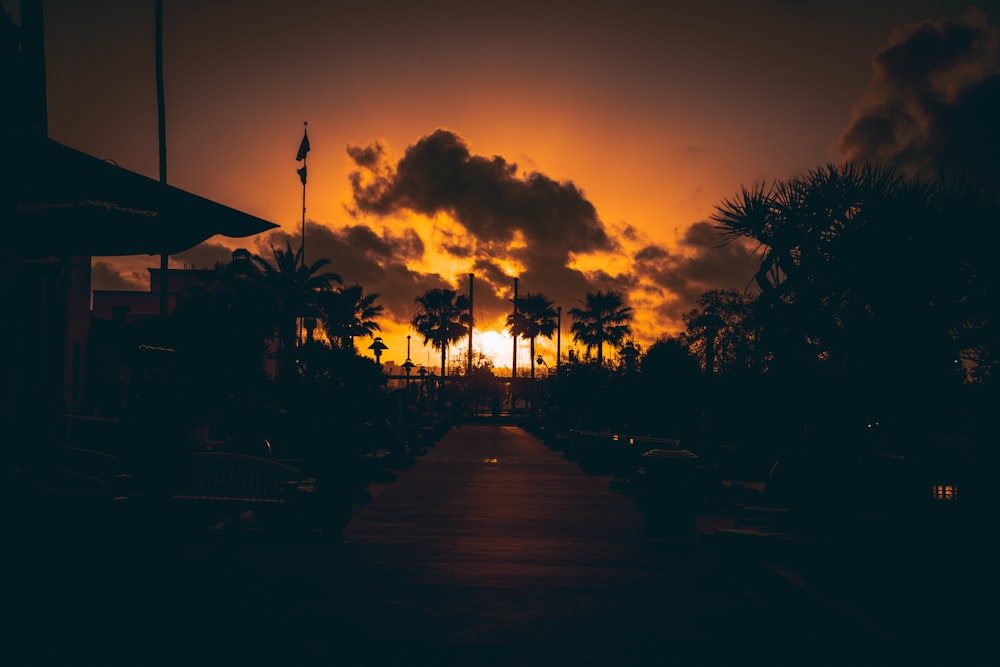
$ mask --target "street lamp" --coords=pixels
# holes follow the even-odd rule
[[[243,248],[240,248],[233,251],[231,258],[231,265],[234,279],[241,281],[249,279],[251,273],[253,269],[252,262],[252,257],[249,251]]]
[[[376,336],[372,344],[367,349],[373,350],[376,362],[381,366],[380,358],[383,351],[389,348],[385,345],[381,336]]]
[[[534,397],[533,406],[536,420],[539,416],[541,411],[540,400],[541,393],[538,381],[536,380],[534,384]],[[546,369],[546,378],[548,378],[549,372],[549,368],[545,362],[543,357],[539,354],[536,358],[535,361],[538,366],[544,366]]]
[[[406,360],[403,364],[407,378],[407,385],[409,385],[409,378],[412,369],[415,365],[412,361],[410,357],[410,342],[411,336],[407,334],[407,356]]]
[[[631,340],[626,343],[621,352],[621,353],[624,358],[626,372],[631,373],[635,371],[636,369],[638,357],[640,353],[634,344]]]
[[[540,366],[544,366],[546,369],[546,376],[548,376],[549,370],[549,368],[541,355],[538,355],[536,359],[536,364]]]

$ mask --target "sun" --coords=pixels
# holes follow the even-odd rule
[[[480,354],[493,363],[494,368],[510,367],[513,349],[513,339],[509,332],[492,330],[482,331],[473,329],[473,349],[476,354]]]

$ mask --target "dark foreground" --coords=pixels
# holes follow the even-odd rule
[[[142,527],[115,540],[47,534],[44,525],[18,532],[4,550],[13,554],[5,570],[4,663],[143,664],[162,662],[197,664],[492,665],[863,664],[931,657],[932,650],[957,659],[972,653],[982,660],[996,650],[977,641],[990,633],[995,608],[969,614],[965,606],[983,592],[967,589],[991,582],[964,576],[958,588],[919,595],[934,573],[913,571],[908,589],[895,592],[913,603],[875,605],[862,597],[830,602],[774,573],[753,550],[703,531],[694,539],[650,539],[643,537],[643,516],[634,498],[609,489],[607,478],[589,475],[518,427],[480,425],[454,429],[361,509],[343,532],[344,542],[308,535],[282,536],[261,532],[175,542]]]

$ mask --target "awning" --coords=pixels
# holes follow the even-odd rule
[[[180,253],[216,235],[236,238],[247,237],[276,228],[275,224],[128,170],[45,138],[7,144],[2,156],[3,166],[2,195],[0,203],[8,249],[19,260],[45,257],[151,255]]]

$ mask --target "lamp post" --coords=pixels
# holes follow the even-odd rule
[[[367,349],[373,350],[376,362],[381,366],[380,358],[383,351],[389,348],[385,345],[381,336],[376,336],[372,344]]]
[[[253,269],[251,252],[243,248],[238,248],[232,252],[231,261],[233,276],[235,280],[242,281],[248,280]]]
[[[562,308],[560,305],[557,309],[557,345],[556,368],[556,373],[558,377],[561,357],[561,318]]]
[[[633,341],[627,341],[621,352],[624,359],[626,373],[632,374],[636,370],[639,351],[635,346]]]
[[[538,379],[534,379],[534,410],[536,420],[539,416],[541,411],[540,400],[540,391]],[[546,377],[548,379],[549,369],[543,357],[539,353],[535,359],[536,365],[543,366],[546,368]]]
[[[411,371],[415,364],[412,361],[410,357],[410,342],[411,336],[407,334],[407,357],[403,365],[407,378],[407,389],[409,389],[410,381],[410,377]]]

